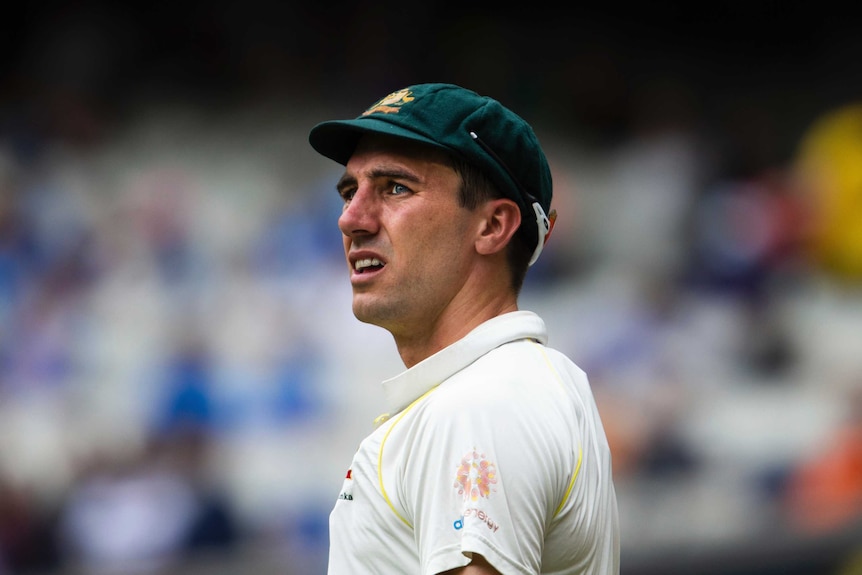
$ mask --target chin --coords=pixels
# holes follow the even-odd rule
[[[360,321],[365,323],[376,324],[378,323],[376,319],[379,314],[375,312],[374,306],[371,305],[367,302],[359,302],[354,299],[352,308],[354,316]]]
[[[392,323],[394,316],[391,309],[386,308],[374,302],[364,301],[358,301],[355,297],[352,308],[354,316],[361,322],[379,326],[385,328]]]

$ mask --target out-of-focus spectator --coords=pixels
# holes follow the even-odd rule
[[[128,214],[132,227],[131,231],[146,246],[161,280],[171,287],[182,286],[194,279],[201,262],[201,255],[194,250],[198,247],[192,240],[191,220],[195,205],[200,205],[200,199],[195,196],[200,193],[200,185],[190,170],[174,169],[158,169],[145,172],[130,184]]]
[[[808,231],[808,248],[815,264],[837,279],[857,283],[862,281],[862,202],[860,198],[862,187],[862,103],[854,103],[830,111],[817,118],[801,140],[795,166],[811,215],[811,225]]]
[[[174,434],[154,437],[142,451],[125,457],[99,456],[83,468],[77,481],[70,490],[60,515],[58,537],[63,564],[85,573],[162,573],[203,551],[226,552],[238,542],[239,527],[229,502],[206,482],[201,467],[208,440],[198,430],[186,429]]]
[[[124,572],[133,573],[155,573],[178,559],[185,533],[190,529],[195,511],[195,504],[192,491],[184,481],[173,473],[159,469],[145,459],[131,458],[127,461],[104,458],[87,466],[70,492],[62,513],[59,534],[65,562],[86,573]]]
[[[684,264],[686,240],[686,221],[693,199],[703,180],[708,167],[708,147],[695,128],[692,95],[678,81],[664,80],[649,88],[642,88],[636,99],[632,133],[612,154],[612,168],[606,195],[613,200],[607,216],[589,225],[598,225],[606,245],[603,259],[609,264],[626,268],[635,276],[657,281],[675,277]]]
[[[754,177],[723,179],[707,189],[698,202],[692,224],[693,244],[692,272],[698,286],[726,293],[747,300],[762,301],[771,287],[771,281],[787,267],[793,264],[800,242],[798,236],[803,212],[797,204],[788,180],[779,169],[765,171]]]
[[[20,198],[22,194],[17,181],[17,166],[10,156],[0,151],[0,325],[6,325],[10,314],[24,291],[24,285],[33,249],[31,234],[24,220]],[[5,329],[0,334],[0,346],[4,338]]]
[[[55,512],[49,505],[43,505],[27,488],[5,479],[0,473],[0,574],[11,573],[27,573],[52,570],[58,567],[60,562],[55,535]]]
[[[799,275],[801,235],[806,216],[790,177],[781,168],[771,168],[753,175],[723,178],[708,188],[696,204],[692,223],[691,261],[689,268],[689,281],[693,290],[738,302],[742,311],[740,337],[734,360],[761,376],[767,377],[783,373],[793,365],[797,357],[775,301]]]
[[[696,472],[702,464],[702,457],[684,435],[681,425],[691,400],[691,383],[685,381],[675,356],[678,351],[672,342],[683,318],[671,302],[680,295],[668,280],[642,286],[631,301],[618,300],[605,302],[620,314],[619,322],[602,334],[595,330],[595,339],[606,338],[603,344],[584,360],[595,375],[593,384],[614,455],[614,473],[620,477],[678,477]]]
[[[0,390],[24,391],[47,386],[62,386],[73,378],[78,368],[77,357],[88,323],[83,303],[98,272],[91,257],[92,214],[85,185],[65,169],[62,161],[47,153],[30,159],[31,163],[26,165],[10,155],[0,173]]]
[[[828,436],[820,449],[813,455],[804,459],[791,471],[787,486],[785,502],[787,511],[793,526],[806,533],[823,533],[849,526],[856,522],[862,522],[862,388],[851,388],[847,393],[846,403],[847,411],[845,420]]]
[[[65,561],[87,573],[162,573],[201,552],[224,552],[230,550],[240,539],[240,527],[229,497],[211,476],[210,459],[218,410],[212,395],[212,368],[205,344],[195,334],[181,337],[155,385],[162,387],[161,399],[155,402],[152,422],[143,448],[122,457],[109,455],[97,457],[84,468],[70,491],[62,513],[59,534]]]

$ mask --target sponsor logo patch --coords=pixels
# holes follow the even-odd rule
[[[499,525],[490,518],[483,510],[475,508],[470,508],[465,510],[463,515],[453,523],[454,530],[459,530],[463,528],[465,518],[473,516],[486,525],[492,532],[496,532],[499,528]]]
[[[353,501],[353,495],[352,490],[353,486],[352,481],[352,468],[349,468],[346,473],[346,475],[342,487],[341,491],[338,496],[338,500],[342,500]]]
[[[476,501],[482,498],[488,498],[495,490],[494,486],[497,482],[497,474],[496,465],[488,460],[485,455],[480,453],[475,448],[463,456],[457,468],[454,487],[462,497],[464,501]]]

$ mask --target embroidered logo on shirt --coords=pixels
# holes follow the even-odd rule
[[[463,456],[457,470],[454,486],[465,501],[476,501],[482,497],[488,498],[491,492],[496,491],[492,488],[497,482],[495,464],[487,460],[485,454],[481,454],[474,449]]]

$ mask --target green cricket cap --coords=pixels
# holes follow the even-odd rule
[[[483,170],[506,196],[518,202],[526,216],[523,220],[535,228],[538,215],[532,206],[536,202],[542,209],[546,227],[552,196],[552,178],[546,156],[531,126],[522,118],[494,99],[453,84],[429,83],[409,86],[392,93],[376,102],[355,119],[325,121],[313,127],[309,135],[309,143],[319,153],[343,165],[347,164],[362,135],[369,133],[384,134],[428,144],[454,153]],[[538,233],[543,243],[545,230]]]

